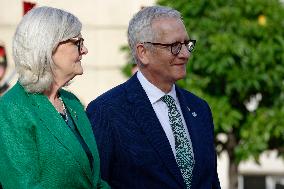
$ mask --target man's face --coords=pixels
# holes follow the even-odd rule
[[[171,47],[162,46],[158,45],[154,45],[153,48],[149,49],[148,58],[149,62],[145,67],[145,71],[151,76],[147,78],[155,85],[172,85],[178,80],[183,79],[186,75],[186,66],[190,53],[183,44],[180,51],[177,55],[173,55],[171,51]],[[152,43],[173,44],[171,43],[179,42],[183,43],[189,40],[189,38],[184,25],[181,20],[179,20],[172,18],[164,18],[162,19],[157,19],[153,21],[152,26],[153,30],[157,36],[154,42]]]

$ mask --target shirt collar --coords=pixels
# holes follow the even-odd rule
[[[153,104],[159,101],[166,93],[165,93],[158,88],[147,80],[147,78],[145,78],[141,71],[138,71],[137,73],[137,77],[142,86],[142,87],[146,93],[151,103],[152,104]],[[176,92],[175,87],[175,85],[173,85],[171,91],[168,93],[166,94],[172,96],[175,100],[176,102],[177,100]]]

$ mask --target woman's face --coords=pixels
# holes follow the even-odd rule
[[[61,81],[66,83],[72,79],[77,75],[79,75],[83,74],[83,69],[81,65],[81,62],[82,56],[87,54],[89,50],[85,47],[83,43],[84,39],[83,39],[80,34],[78,37],[72,38],[67,40],[63,42],[60,42],[52,56],[53,61],[54,63],[53,72],[55,81]]]

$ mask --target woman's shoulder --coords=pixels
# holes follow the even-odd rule
[[[15,106],[17,104],[25,104],[27,101],[27,94],[22,86],[18,83],[16,83],[13,87],[8,90],[0,99],[0,106],[3,105],[7,105],[7,106],[11,105]]]
[[[0,121],[3,126],[4,122],[8,125],[12,123],[6,121],[9,120],[13,122],[13,123],[20,122],[23,120],[27,120],[27,118],[25,112],[30,112],[29,106],[30,102],[28,98],[28,96],[23,88],[17,84],[16,84],[7,92],[0,99],[0,110],[1,114],[0,117]]]

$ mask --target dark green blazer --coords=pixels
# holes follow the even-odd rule
[[[76,97],[71,93],[64,90],[60,90],[60,94],[70,113],[83,139],[88,146],[94,158],[93,167],[92,171],[87,156],[81,144],[45,95],[27,93],[21,85],[18,83],[0,99],[0,181],[4,189],[78,189],[109,188],[106,182],[102,181],[100,177],[100,163],[96,143],[92,132],[91,127],[82,105]]]

